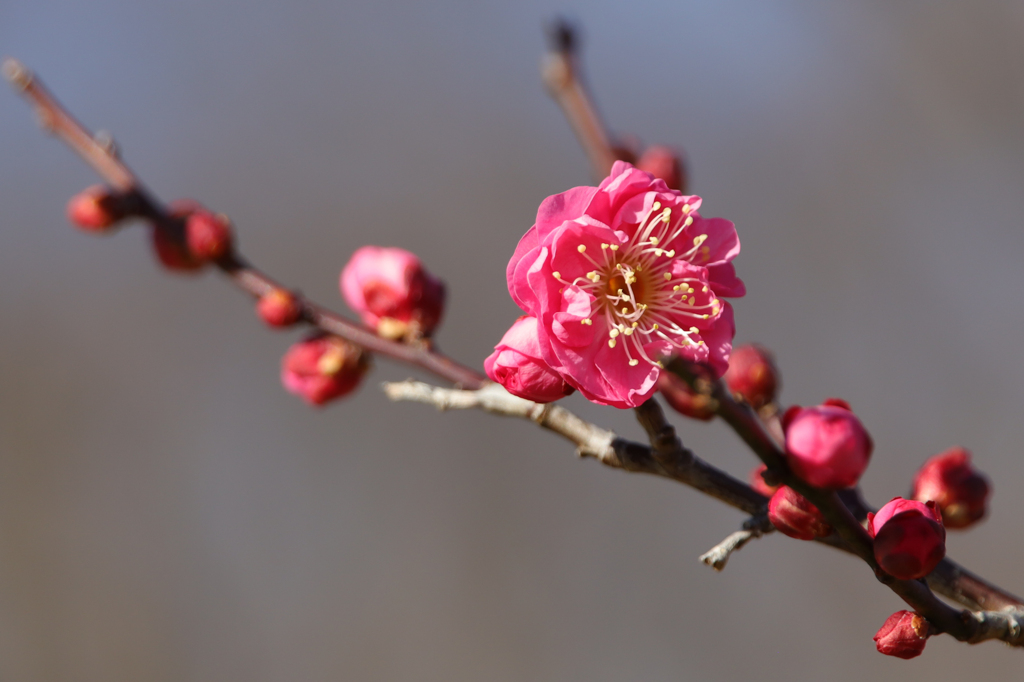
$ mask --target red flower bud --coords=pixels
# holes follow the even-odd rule
[[[939,506],[945,528],[963,529],[985,517],[990,488],[987,478],[971,466],[971,452],[961,447],[953,447],[927,461],[915,475],[911,498],[924,502],[932,500]]]
[[[930,633],[930,627],[926,619],[915,613],[904,610],[892,614],[873,637],[878,651],[883,654],[904,659],[910,659],[920,655],[924,650],[926,641]]]
[[[263,295],[257,302],[257,313],[266,324],[275,327],[286,327],[292,325],[300,318],[301,310],[299,303],[295,296],[291,293],[282,289],[274,289]]]
[[[537,338],[537,321],[535,317],[521,316],[505,334],[491,355],[483,363],[488,377],[505,387],[512,394],[536,402],[545,403],[560,399],[572,393],[575,389],[567,383],[542,360],[540,343]]]
[[[803,540],[811,540],[829,535],[832,531],[831,526],[825,521],[817,507],[804,497],[788,486],[780,486],[770,498],[768,510],[768,517],[772,524],[781,532],[790,537]]]
[[[874,553],[877,562],[887,573],[897,578],[906,580],[922,578],[930,573],[945,555],[945,530],[942,524],[942,518],[936,504],[931,501],[926,503],[895,497],[875,514],[868,513],[868,532],[874,539]]]
[[[445,296],[444,284],[425,270],[417,256],[403,249],[365,246],[355,252],[341,273],[340,284],[342,293],[346,301],[362,318],[365,324],[382,336],[393,339],[429,336],[439,322],[443,311]]]
[[[204,210],[200,204],[191,200],[179,200],[172,203],[169,207],[170,224],[153,225],[152,239],[155,252],[162,265],[168,269],[183,272],[190,272],[200,270],[205,263],[191,253],[185,241],[185,224],[188,217],[196,211]]]
[[[761,464],[755,467],[750,473],[749,478],[751,487],[757,492],[770,499],[780,486],[774,486],[767,483],[762,475],[767,469],[767,465]]]
[[[282,360],[281,377],[285,388],[313,405],[320,405],[349,393],[357,387],[369,366],[367,354],[359,347],[341,338],[327,335],[318,335],[299,342],[290,347]]]
[[[664,181],[670,189],[674,189],[685,193],[688,178],[685,167],[681,159],[681,155],[669,147],[656,145],[647,148],[634,165],[639,169],[645,171]]]
[[[193,257],[201,261],[216,260],[227,254],[231,248],[232,240],[231,226],[228,217],[222,214],[214,214],[204,209],[200,209],[190,213],[185,220],[185,241],[189,251]]]
[[[128,207],[123,195],[118,194],[109,188],[101,185],[97,185],[89,188],[72,197],[67,206],[67,216],[74,225],[85,231],[94,232],[104,232],[129,215]]]
[[[709,421],[715,417],[715,401],[707,395],[693,391],[685,381],[671,372],[663,371],[659,374],[657,388],[671,407],[685,416],[704,421]]]
[[[771,352],[759,345],[753,344],[742,346],[733,350],[729,360],[729,367],[724,376],[727,386],[732,393],[739,395],[756,409],[775,400],[778,387],[778,375]]]
[[[859,420],[848,408],[826,403],[821,406],[787,411],[783,418],[786,440],[787,462],[796,475],[813,486],[828,489],[840,489],[854,486],[866,468],[873,448],[873,442]]]

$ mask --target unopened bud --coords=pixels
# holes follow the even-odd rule
[[[521,316],[504,335],[492,354],[484,362],[485,371],[489,377],[514,395],[540,403],[548,403],[571,394],[575,390],[542,359],[541,347],[537,337],[537,321],[535,317]]]
[[[648,172],[664,181],[670,189],[674,189],[685,193],[688,182],[686,170],[679,153],[667,146],[653,145],[644,151],[635,164],[638,169]]]
[[[789,486],[780,486],[770,498],[768,510],[768,517],[774,527],[787,536],[803,540],[812,540],[818,537],[824,537],[832,533],[832,528],[825,520],[816,506]]]
[[[85,231],[94,232],[106,232],[117,223],[129,215],[129,206],[125,197],[102,185],[97,185],[87,189],[72,197],[67,206],[67,215],[72,224]]]
[[[869,534],[874,538],[874,558],[885,572],[899,579],[911,580],[926,577],[945,556],[945,530],[942,524],[942,517],[935,503],[931,501],[926,503],[895,497],[875,514],[869,513],[867,517]]]
[[[974,524],[985,516],[990,489],[987,479],[971,465],[971,452],[961,447],[954,447],[929,459],[916,474],[913,484],[912,498],[921,502],[934,501],[940,510],[945,528],[962,529]]]
[[[873,447],[873,442],[861,423],[844,402],[833,399],[820,406],[800,409],[789,408],[782,419],[785,432],[787,462],[796,475],[813,486],[828,489],[840,489],[854,486],[866,469]]]
[[[662,371],[659,376],[657,386],[668,404],[679,413],[692,418],[704,421],[709,421],[715,417],[717,402],[709,395],[692,390],[684,380],[669,371]]]
[[[752,489],[770,499],[779,487],[778,485],[770,485],[765,479],[763,475],[767,470],[766,464],[759,464],[750,472],[749,479]]]
[[[925,618],[915,613],[904,610],[892,614],[873,637],[878,651],[883,654],[904,659],[909,659],[919,656],[924,650],[926,641],[930,634],[930,626]]]
[[[341,273],[340,282],[341,291],[346,301],[361,317],[365,324],[382,336],[394,339],[413,339],[430,335],[439,322],[443,311],[445,296],[444,284],[425,270],[417,256],[403,249],[365,246],[355,252]]]
[[[257,313],[265,323],[273,327],[287,327],[297,322],[301,314],[301,309],[297,298],[291,293],[282,289],[273,289],[260,297],[257,303]]]
[[[200,209],[190,213],[185,220],[185,241],[189,251],[193,257],[201,261],[217,260],[229,252],[232,242],[232,235],[230,222],[224,214],[215,214],[204,209]]]
[[[759,345],[752,344],[742,346],[733,350],[729,359],[729,366],[724,376],[727,386],[732,393],[740,396],[753,407],[757,409],[775,400],[779,382],[778,375],[771,352]]]
[[[341,338],[327,335],[318,335],[299,342],[290,347],[282,360],[281,373],[282,382],[288,391],[301,397],[312,405],[320,405],[349,393],[357,387],[369,366],[367,354],[359,347]]]

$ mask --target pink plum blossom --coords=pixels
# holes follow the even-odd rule
[[[540,403],[552,402],[572,393],[574,389],[569,385],[541,359],[541,351],[537,338],[537,319],[523,315],[509,329],[495,348],[494,353],[485,360],[484,365],[487,375],[514,395]]]
[[[361,348],[339,337],[318,334],[298,342],[291,346],[282,359],[281,368],[281,379],[286,390],[302,398],[312,405],[322,405],[355,390],[369,367],[368,357]]]
[[[868,530],[874,541],[874,553],[876,560],[883,570],[897,578],[909,580],[926,577],[945,556],[945,541],[946,535],[941,513],[934,501],[922,502],[895,497],[876,513],[868,513]]]
[[[866,468],[873,448],[873,442],[859,420],[844,401],[831,399],[821,406],[805,408],[790,408],[783,418],[787,462],[796,475],[813,486],[829,489],[847,488],[855,485]]]
[[[878,652],[903,659],[909,659],[919,656],[923,651],[931,629],[927,621],[921,616],[910,611],[902,610],[891,615],[873,637]]]
[[[543,362],[591,401],[621,408],[636,407],[652,395],[662,370],[661,358],[675,354],[709,365],[718,377],[727,369],[734,331],[732,309],[720,297],[739,297],[746,292],[731,263],[741,248],[732,222],[718,218],[703,218],[697,211],[702,199],[669,189],[665,182],[622,161],[615,163],[610,174],[598,187],[577,187],[543,200],[535,223],[521,239],[507,268],[508,287],[514,301],[529,315],[537,318],[537,337]]]
[[[445,295],[444,283],[425,270],[416,255],[403,249],[374,246],[364,246],[355,252],[341,273],[340,282],[341,291],[348,305],[360,315],[364,323],[383,336],[390,338],[429,336],[440,320],[443,310]]]

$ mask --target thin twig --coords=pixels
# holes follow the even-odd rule
[[[582,80],[576,56],[578,39],[575,29],[565,20],[557,20],[549,28],[549,49],[542,66],[542,78],[551,95],[559,105],[588,157],[596,177],[600,179],[608,175],[617,156],[611,145],[611,139]]]
[[[181,228],[168,214],[164,206],[149,192],[138,178],[121,160],[111,153],[112,147],[88,132],[56,99],[35,76],[18,61],[8,58],[2,65],[3,74],[21,95],[33,105],[44,128],[62,140],[118,192],[136,197],[138,214],[174,236]],[[349,340],[375,353],[425,369],[456,385],[472,389],[479,388],[487,383],[486,376],[431,350],[426,344],[405,344],[389,340],[295,293],[299,301],[304,321],[327,332]],[[238,287],[257,299],[271,290],[286,288],[247,262],[239,253],[230,253],[214,263]]]
[[[744,528],[731,534],[710,550],[699,557],[702,562],[719,572],[723,570],[732,554],[740,549],[750,541],[761,537],[775,530],[767,517],[763,516],[753,517],[743,524]]]

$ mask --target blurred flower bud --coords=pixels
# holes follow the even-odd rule
[[[216,260],[227,254],[231,248],[232,240],[232,233],[229,219],[224,214],[215,214],[203,208],[190,213],[185,220],[185,241],[189,251],[193,257],[201,261]]]
[[[878,651],[883,654],[904,659],[910,659],[920,655],[924,650],[926,641],[930,633],[930,627],[926,619],[915,613],[904,610],[892,614],[873,637]]]
[[[95,185],[73,196],[67,205],[67,215],[70,222],[80,229],[90,232],[104,232],[130,214],[128,203],[124,196],[105,186]]]
[[[282,359],[281,380],[288,391],[301,397],[312,405],[320,405],[349,393],[357,387],[369,366],[367,354],[360,348],[348,341],[335,336],[319,335],[305,339],[291,346]]]
[[[796,475],[813,486],[828,489],[840,489],[854,486],[866,469],[873,447],[873,442],[857,417],[840,401],[833,400],[817,407],[803,408],[795,411],[791,407],[783,417],[786,440],[787,463]]]
[[[729,360],[729,367],[724,376],[729,390],[734,394],[738,394],[755,409],[774,401],[778,386],[778,374],[770,351],[759,345],[752,344],[742,346],[733,350]]]
[[[788,486],[780,486],[770,498],[768,510],[768,517],[774,527],[787,536],[803,540],[811,540],[829,535],[832,531],[831,526],[825,521],[817,507],[804,497]]]
[[[669,371],[662,371],[659,376],[657,388],[671,407],[685,416],[704,421],[709,421],[715,417],[716,401],[709,396],[692,390],[685,381]]]
[[[767,466],[762,463],[756,466],[750,473],[749,478],[751,487],[757,492],[770,499],[779,487],[768,484],[765,480],[762,474],[767,471]]]
[[[933,500],[940,509],[945,528],[962,529],[974,524],[985,516],[990,489],[987,479],[971,465],[971,452],[961,447],[953,447],[925,462],[914,478],[912,498],[922,502]]]
[[[514,395],[540,403],[552,402],[573,393],[574,388],[568,384],[541,359],[541,350],[537,337],[537,321],[535,317],[521,316],[504,335],[492,354],[484,362],[485,371],[490,378],[503,386]]]
[[[945,555],[945,530],[942,524],[942,518],[936,504],[931,501],[926,503],[895,497],[875,514],[868,513],[868,532],[874,539],[874,553],[877,562],[887,573],[897,578],[908,580],[922,578],[930,573]]]
[[[342,271],[340,281],[341,291],[348,305],[360,315],[364,323],[382,336],[393,339],[429,336],[440,320],[443,310],[445,295],[444,284],[425,270],[417,256],[403,249],[365,246],[355,252]]]
[[[656,177],[665,181],[669,188],[681,191],[685,194],[688,181],[686,170],[679,153],[669,147],[654,145],[647,148],[635,163],[636,167],[651,174]]]
[[[177,200],[168,206],[168,214],[170,218],[170,224],[153,224],[152,239],[155,252],[162,265],[168,269],[180,272],[193,272],[203,268],[204,262],[193,255],[185,242],[185,224],[188,216],[199,210],[204,210],[200,204],[191,200]]]
[[[297,298],[291,293],[282,289],[273,289],[260,297],[257,303],[257,313],[265,323],[273,327],[287,327],[297,322],[301,314],[301,309]]]

